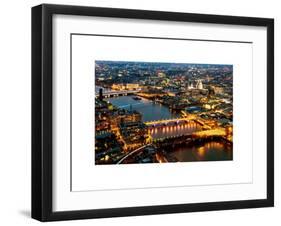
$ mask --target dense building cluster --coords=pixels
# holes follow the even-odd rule
[[[180,117],[188,119],[186,121],[182,120],[180,123],[187,123],[192,120],[193,122],[201,125],[202,130],[206,130],[213,131],[217,129],[224,131],[221,138],[228,142],[232,142],[233,102],[233,65],[192,64],[172,63],[121,62],[111,61],[96,61],[95,66],[96,100],[95,98],[95,138],[96,142],[95,149],[96,164],[112,164],[117,163],[132,152],[141,148],[143,148],[133,156],[132,155],[123,162],[143,162],[144,157],[139,156],[145,156],[145,162],[159,162],[170,157],[160,156],[163,152],[151,134],[157,126],[162,128],[168,126],[168,122],[158,122],[158,124],[152,125],[143,121],[141,113],[132,109],[124,108],[116,106],[107,101],[106,97],[117,98],[122,95],[131,95],[136,100],[144,98],[165,106],[171,110],[179,112]],[[170,120],[169,123],[178,123],[180,122]],[[219,138],[213,134],[211,137]]]

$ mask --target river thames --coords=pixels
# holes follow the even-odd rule
[[[201,161],[231,160],[232,160],[232,149],[229,145],[222,141],[209,141],[198,144],[191,145],[185,144],[172,148],[174,149],[167,152],[175,159],[180,162]],[[134,99],[135,96],[121,96],[105,99],[118,108],[135,110],[142,114],[142,121],[145,122],[158,120],[162,119],[166,119],[179,118],[180,114],[172,111],[166,106],[156,102],[143,98],[139,100]],[[153,139],[165,138],[167,137],[192,134],[191,133],[196,131],[201,130],[201,126],[194,122],[185,123],[176,125],[169,125],[164,127],[160,127],[150,128],[150,133]]]
[[[114,105],[119,108],[122,108],[128,110],[130,109],[135,110],[141,113],[142,115],[142,120],[143,122],[159,120],[160,119],[165,119],[176,118],[180,116],[180,115],[176,113],[171,111],[170,109],[165,106],[147,99],[141,98],[139,101],[132,98],[136,96],[121,96],[112,98],[105,99]]]
[[[179,147],[177,147],[172,151],[169,154],[181,162],[203,161],[214,161],[221,160],[219,161],[227,160],[231,160],[233,159],[232,146],[228,145],[227,143],[216,141],[208,141],[210,142],[206,142],[203,144],[196,144],[191,146],[189,145],[182,145]]]

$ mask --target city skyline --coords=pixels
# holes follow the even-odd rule
[[[172,162],[211,161],[233,160],[233,155],[232,133],[233,129],[233,65],[213,64],[153,62],[113,61],[95,61],[95,89],[96,94],[95,105],[95,164],[153,163]]]

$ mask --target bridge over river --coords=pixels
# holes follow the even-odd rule
[[[119,96],[106,99],[115,106],[119,108],[128,110],[130,109],[135,110],[141,113],[142,117],[142,121],[148,126],[150,133],[153,139],[167,138],[172,137],[184,135],[190,135],[195,132],[198,132],[202,130],[210,130],[211,128],[205,121],[200,119],[195,115],[187,114],[184,112],[181,113],[170,110],[167,106],[144,98],[138,99],[134,99],[135,95],[130,96]],[[106,92],[111,92],[112,96],[114,94],[111,89]],[[126,90],[123,94],[125,95]]]
[[[104,90],[102,94],[103,97],[106,98],[116,97],[121,96],[125,96],[135,94],[139,92],[139,90],[123,90],[119,91],[115,90],[111,90],[107,89],[108,90]],[[99,95],[99,93],[96,93],[96,97],[100,96]]]
[[[195,132],[202,130],[202,126],[198,123],[194,121],[190,121],[183,118],[176,118],[178,119],[173,119],[163,120],[155,122],[145,122],[145,123],[149,128],[150,135],[152,136],[152,139],[157,139],[173,137],[185,135],[190,135],[194,133]]]

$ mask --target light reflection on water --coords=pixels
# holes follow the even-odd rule
[[[184,135],[189,135],[196,131],[200,130],[201,128],[201,126],[194,122],[190,122],[186,123],[177,125],[173,125],[161,126],[153,128],[149,128],[151,129],[149,130],[152,137],[152,138],[156,139],[160,138],[177,136]]]
[[[168,154],[175,158],[180,162],[201,161],[211,161],[228,160],[232,160],[233,158],[232,146],[227,144],[222,141],[210,141],[203,144],[194,144],[192,145],[184,144],[169,151]],[[131,108],[141,113],[143,122],[161,120],[159,119],[164,119],[177,118],[181,116],[177,113],[173,112],[167,107],[158,103],[143,98],[140,100],[134,100],[133,97],[135,96],[121,96],[112,98],[105,99],[117,107],[129,110]],[[185,135],[191,134],[193,132],[201,129],[197,123],[191,122],[175,125],[171,124],[167,126],[157,126],[154,128],[150,127],[150,134],[154,139],[166,137]]]
[[[203,144],[195,144],[191,146],[187,145],[182,145],[173,149],[169,154],[170,155],[175,158],[180,162],[201,161],[211,161],[228,160],[232,160],[233,158],[232,146],[223,142],[217,141],[208,141],[210,142],[206,142]]]
[[[140,100],[134,100],[133,97],[135,96],[121,96],[112,98],[105,99],[114,105],[120,108],[122,108],[128,110],[131,108],[141,113],[142,115],[142,120],[143,122],[159,120],[160,119],[165,119],[176,118],[180,116],[178,113],[173,112],[167,107],[161,104],[153,102],[153,101],[143,98]]]

